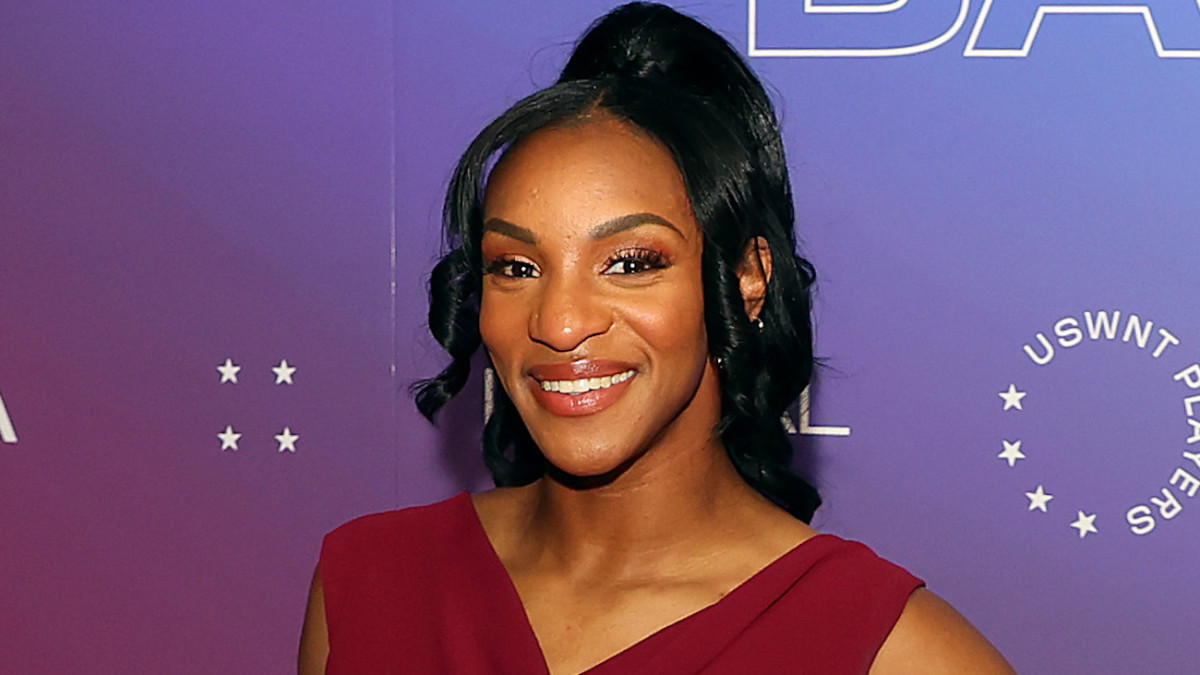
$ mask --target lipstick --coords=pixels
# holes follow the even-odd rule
[[[624,393],[638,372],[632,364],[608,360],[581,360],[564,364],[541,364],[528,369],[528,381],[534,397],[542,407],[553,414],[563,416],[579,416],[597,413],[613,405]]]

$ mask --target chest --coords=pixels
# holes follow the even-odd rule
[[[574,584],[544,579],[516,577],[513,581],[523,604],[526,615],[552,675],[581,673],[622,653],[676,623],[700,612],[719,601],[735,582],[725,583],[716,579],[630,584]]]

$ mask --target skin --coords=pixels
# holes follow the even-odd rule
[[[497,374],[552,468],[535,484],[476,495],[473,501],[489,539],[513,580],[552,674],[578,673],[600,663],[660,629],[709,605],[817,532],[764,499],[738,476],[713,428],[720,416],[720,392],[715,363],[707,352],[701,272],[703,240],[673,158],[656,141],[623,123],[599,113],[581,123],[539,131],[509,153],[494,171],[488,186],[482,247],[485,269],[479,328]],[[878,655],[872,673],[1012,673],[995,649],[951,607],[928,591],[916,591]],[[567,417],[545,409],[529,387],[530,367],[580,359],[609,359],[633,365],[637,373],[614,404],[590,415]],[[323,673],[328,647],[319,572],[315,576],[301,644],[300,673]],[[764,239],[748,241],[739,270],[740,287],[749,317],[759,313],[771,270],[771,255]]]

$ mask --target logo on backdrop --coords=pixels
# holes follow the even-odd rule
[[[1189,353],[1181,338],[1167,328],[1137,314],[1113,310],[1103,310],[1062,317],[1055,322],[1049,332],[1037,332],[1032,340],[1020,347],[1026,362],[1036,368],[1054,368],[1055,362],[1065,350],[1087,349],[1086,345],[1102,341],[1121,344],[1124,349],[1142,351],[1150,362],[1166,363],[1158,385],[1160,392],[1133,391],[1127,400],[1152,400],[1164,394],[1178,406],[1172,416],[1179,418],[1179,444],[1175,450],[1164,447],[1147,453],[1144,460],[1162,466],[1162,478],[1155,484],[1132,486],[1148,497],[1139,502],[1122,504],[1108,512],[1097,504],[1105,495],[1082,493],[1082,500],[1069,504],[1052,501],[1059,485],[1032,481],[1025,493],[1029,511],[1054,516],[1076,530],[1080,539],[1123,530],[1139,536],[1148,535],[1179,516],[1187,502],[1200,491],[1200,415],[1200,364],[1185,355]],[[1024,475],[1041,476],[1038,459],[1053,452],[1036,438],[1023,438],[1014,433],[996,443],[1004,449],[997,455],[1002,467],[1034,469]],[[999,394],[1005,421],[1046,404],[1034,386],[1023,386],[1020,377],[1014,377]],[[1097,369],[1107,366],[1097,363]]]
[[[224,362],[216,367],[220,377],[219,384],[239,385],[239,374],[243,369],[242,365],[235,364],[231,358],[227,358]],[[294,384],[293,377],[298,369],[283,358],[276,366],[271,368],[276,386],[285,385],[290,386]],[[289,426],[284,426],[281,432],[273,436],[279,453],[287,452],[292,453],[297,452],[296,443],[301,437],[292,431]],[[240,451],[239,444],[243,434],[236,431],[233,425],[226,424],[225,429],[216,435],[221,444],[220,451]]]
[[[965,28],[973,0],[881,0],[877,2],[839,2],[825,0],[773,0],[748,0],[748,54],[761,57],[888,57],[912,55],[937,49],[956,37]],[[1145,0],[1140,4],[1129,4],[1060,0],[1049,4],[1031,0],[983,0],[962,52],[964,57],[1028,58],[1046,20],[1067,23],[1079,16],[1122,16],[1130,39],[1143,39],[1159,58],[1200,58],[1200,2],[1179,0]],[[824,36],[820,44],[804,42],[818,29]],[[767,41],[785,43],[761,47],[765,28],[772,32]]]
[[[6,407],[2,396],[0,396],[0,442],[11,444],[17,443],[17,438],[16,431]]]
[[[785,412],[781,418],[781,422],[786,432],[792,435],[829,436],[848,436],[852,433],[850,426],[826,425],[816,425],[812,423],[810,405],[810,387],[805,387],[802,391],[796,406],[796,416],[799,420],[798,426],[794,421],[790,410]]]

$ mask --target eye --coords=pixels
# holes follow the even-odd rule
[[[541,275],[534,264],[530,262],[513,258],[497,258],[486,265],[484,270],[485,274],[495,275],[504,277],[515,278],[536,278]]]
[[[669,266],[667,259],[662,253],[651,249],[638,248],[619,252],[606,261],[604,273],[619,275],[634,275],[665,268]]]

